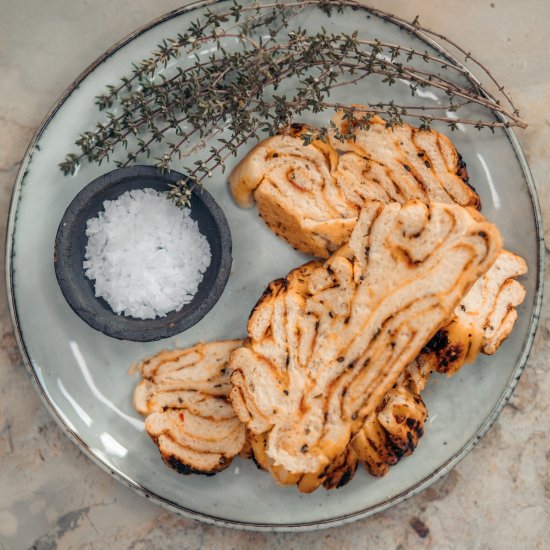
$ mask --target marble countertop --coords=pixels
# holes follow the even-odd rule
[[[385,512],[344,527],[302,534],[253,533],[210,526],[169,513],[133,493],[96,467],[62,433],[39,400],[22,364],[13,335],[2,283],[0,311],[0,549],[98,548],[316,548],[467,549],[550,548],[550,311],[545,298],[540,325],[529,363],[510,402],[479,445],[449,474],[423,493]],[[149,20],[181,5],[181,0],[49,0],[3,0],[0,23],[0,218],[6,220],[12,187],[25,148],[49,108],[77,74],[109,46]],[[403,0],[373,0],[371,4],[412,18],[419,13],[423,23],[459,41],[486,63],[511,92],[530,128],[518,132],[538,187],[550,243],[550,3],[546,0],[425,0],[416,3]]]

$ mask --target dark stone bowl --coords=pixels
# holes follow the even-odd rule
[[[105,300],[95,296],[94,283],[85,276],[83,265],[87,240],[85,232],[87,220],[97,216],[102,209],[104,201],[115,199],[128,190],[150,188],[160,191],[167,191],[169,186],[185,176],[174,171],[163,175],[154,166],[133,166],[118,169],[99,177],[86,186],[73,200],[62,217],[55,240],[54,260],[56,276],[63,295],[75,313],[93,328],[113,338],[145,342],[169,337],[182,332],[194,325],[205,316],[220,298],[228,279],[232,261],[232,243],[230,230],[224,214],[211,195],[203,189],[194,190],[191,200],[191,217],[198,222],[199,230],[208,240],[211,250],[211,262],[205,273],[194,298],[178,312],[174,311],[161,318],[143,320],[114,313]]]

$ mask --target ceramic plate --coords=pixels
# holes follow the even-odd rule
[[[294,487],[279,487],[250,461],[236,459],[228,470],[213,477],[181,476],[163,465],[156,447],[145,434],[143,420],[132,409],[131,397],[137,378],[127,373],[131,364],[161,348],[188,345],[200,341],[244,336],[247,315],[269,281],[286,273],[306,259],[272,234],[253,210],[240,210],[231,200],[223,174],[215,173],[207,187],[224,210],[233,235],[233,268],[226,288],[216,307],[193,328],[173,339],[145,344],[117,341],[93,330],[72,312],[62,295],[54,275],[53,244],[59,220],[76,193],[91,180],[114,168],[114,164],[83,165],[74,177],[63,177],[56,166],[73,147],[74,136],[96,124],[94,96],[127,72],[131,62],[142,60],[165,37],[175,36],[199,16],[206,2],[172,12],[138,31],[109,50],[75,81],[53,109],[31,144],[16,181],[10,214],[6,266],[12,317],[21,351],[37,390],[64,431],[96,463],[126,485],[170,509],[206,522],[252,529],[304,530],[339,524],[378,512],[429,486],[465,456],[493,422],[510,395],[525,364],[533,338],[542,293],[541,220],[534,188],[524,157],[512,132],[491,132],[462,127],[451,136],[468,165],[470,176],[483,201],[483,213],[500,227],[507,248],[525,257],[530,273],[522,280],[528,291],[514,331],[495,357],[482,357],[453,378],[432,380],[423,395],[430,412],[425,435],[415,453],[392,469],[386,477],[377,480],[360,470],[352,482],[340,490],[300,496]],[[303,11],[293,23],[312,30],[322,26],[333,32],[358,30],[383,40],[430,49],[439,46],[413,37],[399,27],[363,10],[347,10],[330,20],[317,10]],[[339,101],[350,103],[392,96],[396,101],[411,97],[407,85],[399,82],[390,88],[370,80],[352,88],[340,88]],[[421,90],[421,101],[436,104],[443,99],[436,93]],[[305,122],[326,122],[329,113]],[[213,9],[222,9],[226,2],[218,2]]]

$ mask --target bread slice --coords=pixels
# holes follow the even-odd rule
[[[396,385],[384,399],[384,407],[377,413],[369,417],[352,443],[355,452],[371,474],[378,476],[386,474],[389,466],[413,451],[423,433],[424,424],[428,414],[420,395],[433,371],[449,375],[456,373],[468,361],[473,361],[479,351],[485,354],[493,354],[511,332],[517,315],[516,307],[522,303],[526,290],[515,278],[527,273],[527,266],[521,257],[506,251],[501,251],[496,261],[486,273],[476,282],[457,307],[450,321],[445,324],[423,349],[416,359],[407,366]]]
[[[494,348],[498,348],[511,329],[508,322],[517,318],[516,308],[522,301],[526,292],[523,287],[515,278],[527,273],[525,262],[518,256],[502,250],[495,263],[473,286],[457,307],[450,321],[446,323],[402,373],[393,389],[388,392],[378,410],[368,416],[361,428],[345,451],[319,474],[291,474],[280,466],[276,467],[266,454],[267,432],[250,436],[255,442],[252,447],[257,462],[274,477],[277,482],[284,485],[296,484],[301,492],[310,493],[322,485],[327,489],[339,488],[351,480],[358,464],[362,462],[369,473],[375,476],[382,476],[403,457],[412,453],[423,433],[428,412],[420,395],[433,371],[453,375],[469,360],[473,360],[478,352],[491,353]],[[489,335],[498,334],[501,338],[486,338],[485,333]],[[320,264],[310,263],[308,269]],[[494,327],[506,327],[505,331]]]
[[[230,187],[236,201],[240,206],[247,207],[255,203],[263,220],[274,233],[288,242],[299,251],[319,257],[326,257],[348,239],[357,219],[360,206],[346,200],[341,187],[332,174],[330,146],[325,150],[315,145],[305,145],[301,138],[288,135],[273,136],[262,142],[246,155],[229,177]],[[332,160],[337,159],[336,152],[332,149]]]
[[[465,166],[451,142],[444,136],[435,131],[420,130],[406,124],[389,130],[380,117],[372,117],[369,130],[355,130],[356,141],[339,142],[332,136],[328,144],[315,139],[310,145],[304,145],[303,134],[316,132],[303,125],[294,125],[287,134],[272,137],[260,143],[246,155],[228,178],[235,201],[241,206],[248,207],[256,203],[260,215],[271,230],[301,252],[325,259],[347,241],[365,202],[372,200],[388,203],[418,199],[426,203],[435,201],[479,208],[479,197],[468,184]],[[340,113],[335,120],[335,125],[344,131],[346,122]]]
[[[468,184],[468,176],[465,164],[452,143],[446,136],[434,130],[419,129],[408,124],[396,125],[388,127],[383,119],[375,115],[368,120],[368,127],[362,127],[349,120],[343,112],[338,112],[331,123],[336,130],[330,133],[330,143],[343,156],[350,154],[365,160],[363,179],[366,185],[380,187],[386,191],[390,200],[401,202],[405,200],[418,199],[424,202],[437,202],[452,203],[480,208],[480,198]],[[350,135],[354,136],[341,142],[337,134]]]
[[[496,261],[487,274],[478,280],[471,290],[465,297],[455,312],[456,316],[455,324],[459,324],[461,333],[479,333],[474,339],[481,342],[480,349],[484,354],[491,355],[495,353],[503,342],[510,334],[517,318],[517,312],[515,308],[521,304],[525,297],[525,289],[521,283],[514,279],[520,276],[526,274],[528,270],[526,263],[520,256],[507,251],[502,251]]]
[[[427,368],[451,375],[461,368],[465,362],[472,362],[480,351],[488,355],[493,355],[511,332],[517,318],[516,307],[523,302],[525,295],[525,288],[516,278],[527,273],[527,266],[524,260],[519,256],[507,251],[502,251],[488,272],[477,281],[455,310],[453,316],[436,334],[424,349],[419,358]]]
[[[230,395],[235,411],[251,432],[256,434],[268,432],[266,453],[274,463],[292,474],[319,473],[345,450],[352,437],[360,430],[364,420],[376,409],[404,369],[445,321],[471,286],[495,261],[501,246],[498,230],[476,213],[457,206],[438,203],[427,206],[416,200],[401,205],[370,202],[365,205],[349,242],[320,267],[302,267],[269,287],[252,314],[248,326],[249,336],[244,346],[233,352],[230,359],[232,389]]]
[[[196,473],[212,475],[228,467],[235,456],[241,452],[245,443],[245,428],[235,414],[227,397],[231,388],[230,373],[227,363],[230,353],[243,344],[241,340],[229,340],[220,342],[202,343],[186,349],[161,352],[142,361],[139,366],[143,379],[136,388],[134,394],[134,407],[140,413],[146,416],[145,429],[158,446],[163,459],[167,464],[181,473]]]

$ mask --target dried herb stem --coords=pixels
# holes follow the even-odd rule
[[[100,163],[121,150],[125,152],[125,159],[115,161],[119,165],[126,165],[162,146],[155,159],[160,170],[170,170],[175,160],[194,155],[199,145],[203,146],[227,129],[210,148],[205,160],[199,160],[186,170],[192,186],[180,183],[169,194],[179,204],[186,204],[193,186],[207,178],[215,168],[223,167],[228,156],[235,155],[242,144],[264,132],[274,134],[307,111],[343,110],[347,116],[368,127],[368,118],[375,114],[383,116],[389,126],[402,123],[405,118],[417,119],[426,128],[434,121],[446,122],[452,130],[462,123],[480,128],[526,127],[511,99],[486,68],[451,40],[420,25],[417,19],[410,23],[384,11],[363,6],[352,0],[296,0],[287,3],[272,2],[241,5],[236,2],[228,9],[217,12],[207,10],[202,18],[192,23],[184,33],[163,41],[151,55],[134,66],[131,73],[98,97],[96,103],[100,110],[108,110],[94,130],[82,133],[75,142],[81,151],[67,155],[60,167],[65,174],[73,173],[83,159]],[[498,94],[492,93],[473,78],[468,70],[434,45],[435,53],[354,34],[332,34],[322,29],[313,35],[302,29],[288,30],[292,18],[307,8],[322,10],[326,15],[349,8],[364,10],[397,24],[419,38],[434,36],[451,46],[478,66],[498,88]],[[401,105],[388,101],[363,106],[347,106],[327,99],[335,88],[354,85],[371,76],[390,86],[399,81],[409,87],[413,96],[422,88],[435,89],[448,95],[447,105]],[[466,105],[477,105],[500,114],[501,118],[477,120],[459,114]],[[292,96],[277,95],[279,88],[288,79],[292,79]],[[203,46],[212,44],[216,50],[205,60]],[[228,50],[231,41],[240,43],[238,51]],[[319,138],[327,137],[328,128],[320,128]],[[184,54],[195,61],[176,62]]]

